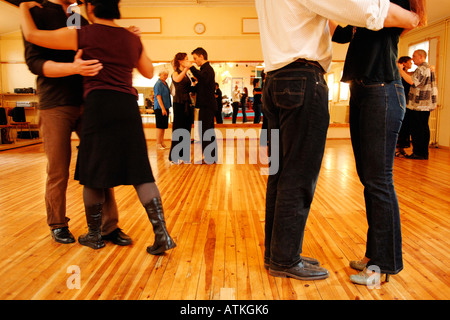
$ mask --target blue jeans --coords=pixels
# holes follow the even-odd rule
[[[306,63],[295,62],[283,68],[267,74],[263,95],[263,112],[268,121],[269,144],[273,150],[273,144],[279,143],[279,169],[276,173],[269,176],[266,194],[265,253],[265,260],[270,260],[270,264],[279,267],[290,267],[300,262],[305,227],[313,198],[321,166],[329,123],[328,96],[328,89],[323,72],[320,68]],[[273,130],[278,130],[279,141],[275,141],[269,133]]]
[[[350,87],[351,92],[350,105],[350,125],[351,137],[358,175],[364,187],[364,193],[368,226],[366,250],[366,257],[370,259],[367,267],[374,266],[378,267],[382,273],[396,274],[403,269],[402,254],[402,244],[399,206],[393,182],[393,165],[397,140],[406,108],[406,101],[402,81],[394,81],[387,83],[365,83],[361,81],[353,81]]]

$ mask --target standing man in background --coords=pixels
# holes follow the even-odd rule
[[[217,162],[218,158],[216,136],[214,132],[214,117],[217,110],[217,105],[215,95],[216,82],[215,81],[215,73],[208,60],[208,55],[205,49],[201,48],[195,49],[192,53],[195,64],[200,67],[200,70],[193,66],[190,67],[190,70],[198,82],[196,86],[196,90],[197,94],[196,99],[196,108],[199,108],[199,121],[201,125],[201,139],[203,155],[203,159],[202,163],[211,164]],[[205,141],[205,135],[208,131],[208,137],[211,132],[211,136],[209,141]],[[205,157],[205,151],[207,147],[212,152]]]
[[[43,139],[45,153],[48,159],[45,198],[47,214],[47,222],[51,230],[51,235],[55,241],[63,244],[74,243],[75,239],[69,230],[68,223],[69,219],[66,214],[66,195],[71,157],[71,138],[72,132],[79,132],[82,111],[83,97],[83,76],[94,76],[102,69],[102,65],[96,60],[85,61],[81,59],[82,51],[77,52],[47,49],[30,43],[24,40],[26,62],[31,72],[37,76],[37,89],[39,100],[39,124]],[[76,3],[76,0],[47,0],[42,3],[42,7],[35,7],[30,10],[38,29],[51,30],[67,27],[68,19],[75,17],[74,21],[80,21],[81,27],[88,24],[88,21],[76,13],[71,14],[70,6]],[[103,238],[119,245],[129,245],[133,241],[118,228],[118,210],[115,204],[113,189],[109,189],[104,207],[104,216],[102,224],[102,232]]]

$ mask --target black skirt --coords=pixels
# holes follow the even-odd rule
[[[161,129],[168,129],[169,120],[169,116],[168,115],[164,116],[162,113],[162,109],[154,109],[156,125],[156,128]],[[167,108],[167,112],[169,112]]]
[[[83,115],[79,149],[75,175],[75,179],[79,180],[81,184],[91,188],[110,188],[121,185],[137,185],[155,181],[149,162],[147,146],[136,96],[129,94],[111,90],[95,90],[87,95]]]

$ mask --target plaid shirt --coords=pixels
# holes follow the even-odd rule
[[[409,102],[407,107],[412,110],[419,111],[430,111],[434,110],[437,106],[437,88],[435,72],[431,69],[427,62],[425,62],[417,68],[412,76],[414,83],[410,88],[409,97]]]

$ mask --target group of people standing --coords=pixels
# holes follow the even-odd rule
[[[169,72],[165,69],[160,72],[159,78],[154,87],[155,104],[154,106],[156,122],[157,137],[156,141],[157,149],[163,150],[168,148],[164,143],[164,130],[168,129],[169,117],[169,110],[172,106],[171,95],[173,95],[173,120],[172,133],[181,129],[191,135],[191,129],[195,119],[194,110],[198,109],[198,121],[201,125],[198,133],[201,137],[202,151],[212,143],[216,147],[215,135],[208,141],[202,139],[206,131],[213,129],[215,122],[219,124],[223,123],[222,114],[222,93],[218,84],[215,80],[215,73],[208,60],[208,54],[205,49],[199,47],[191,53],[195,64],[201,68],[194,67],[187,53],[181,52],[177,53],[172,61],[174,71],[172,75],[173,91],[167,81]],[[190,162],[190,154],[183,148],[177,149],[177,145],[183,142],[186,136],[172,136],[172,143],[170,148],[169,159],[172,163],[178,164]],[[255,118],[254,123],[261,123],[262,92],[259,79],[254,79],[254,102]],[[248,91],[245,87],[243,95],[236,87],[234,94],[241,102],[233,102],[233,123],[235,123],[238,109],[242,108],[245,122],[247,121],[245,112],[248,96]],[[209,164],[218,160],[215,153],[212,159],[201,161]]]
[[[280,169],[268,178],[266,197],[265,242],[264,266],[272,276],[309,280],[326,279],[330,273],[315,259],[301,255],[304,232],[320,170],[329,122],[328,89],[324,76],[332,61],[331,42],[350,43],[345,63],[342,81],[350,82],[350,130],[358,175],[363,185],[369,227],[365,255],[361,260],[352,261],[349,266],[362,272],[351,276],[350,281],[364,285],[373,284],[372,272],[386,280],[403,269],[399,206],[394,188],[392,171],[396,145],[406,106],[404,91],[396,61],[398,40],[403,31],[425,23],[424,3],[420,0],[314,1],[282,0],[256,0],[265,65],[265,82],[262,94],[263,111],[268,120],[268,130],[278,130],[279,142]],[[152,78],[154,69],[138,36],[114,23],[120,16],[117,0],[86,0],[87,15],[93,24],[84,23],[81,29],[65,29],[67,7],[76,0],[48,0],[41,5],[26,3],[20,5],[28,66],[38,75],[38,88],[41,104],[41,126],[46,154],[49,160],[46,199],[48,218],[53,238],[60,243],[71,243],[75,241],[69,230],[65,210],[65,196],[70,158],[70,135],[82,120],[75,178],[84,186],[83,195],[89,232],[78,239],[80,243],[95,249],[102,248],[106,239],[120,245],[130,245],[131,239],[117,226],[118,217],[113,188],[119,185],[133,185],[155,231],[155,243],[146,249],[150,254],[160,254],[177,246],[166,229],[161,198],[152,173],[135,90],[132,86],[132,69],[137,68],[145,77]],[[202,134],[214,127],[214,118],[217,111],[215,73],[208,61],[208,54],[202,47],[191,52],[196,68],[185,53],[178,53],[174,60],[174,128],[191,128],[189,112],[191,81],[186,73],[191,72],[197,81],[195,106],[199,109]],[[210,141],[202,140],[202,149],[218,142],[212,136]],[[161,114],[167,113],[166,101],[155,99],[160,104]],[[349,24],[345,28],[337,25],[334,20]],[[67,84],[57,79],[66,76]],[[86,76],[83,83],[80,74]],[[85,110],[81,116],[81,104]]]
[[[211,84],[215,78],[207,60],[208,54],[203,48],[198,48],[192,52],[193,58],[202,63],[201,59],[204,59],[204,65],[209,67],[197,69],[189,59],[188,54],[183,52],[177,53],[172,61],[174,71],[172,75],[172,85],[168,85],[169,70],[163,69],[159,74],[159,78],[154,87],[154,93],[155,99],[154,110],[156,122],[156,146],[158,150],[169,149],[164,142],[165,131],[169,126],[169,110],[172,106],[171,96],[173,96],[173,122],[172,133],[180,129],[190,134],[195,118],[195,109],[199,110],[198,121],[202,123],[202,136],[205,131],[214,127],[214,123],[223,124],[222,110],[223,106],[223,96],[218,83],[214,81],[215,87],[212,92]],[[243,114],[243,123],[247,122],[246,109],[248,98],[248,90],[245,86],[243,94],[237,86],[233,92],[233,109],[232,124],[236,123],[238,111],[241,107]],[[253,109],[255,114],[253,123],[257,124],[261,123],[262,91],[260,84],[260,79],[255,79],[253,83],[254,87],[254,96]],[[172,141],[169,156],[170,161],[177,164],[190,162],[190,157],[184,154],[185,149],[174,155],[175,148],[183,140],[177,135]],[[212,104],[211,96],[213,92],[216,102]],[[202,94],[206,94],[210,97],[206,102]],[[199,81],[195,75],[202,77]]]
[[[159,255],[176,246],[166,227],[161,196],[153,175],[148,156],[148,151],[137,100],[137,91],[132,85],[132,71],[136,67],[142,75],[151,79],[154,72],[153,64],[146,54],[139,35],[139,30],[122,28],[114,22],[120,18],[119,0],[86,0],[86,13],[92,24],[76,13],[77,21],[81,21],[81,29],[66,28],[68,7],[76,2],[75,0],[49,0],[42,3],[28,2],[20,4],[22,30],[24,35],[26,61],[31,71],[39,76],[37,82],[40,104],[40,125],[44,140],[44,147],[48,160],[46,192],[47,221],[50,227],[52,237],[59,243],[75,243],[75,238],[69,230],[65,203],[71,153],[71,132],[76,131],[80,138],[75,177],[83,187],[83,198],[88,228],[88,233],[77,238],[80,244],[96,249],[104,248],[106,240],[124,246],[132,244],[132,239],[118,227],[119,217],[113,187],[121,185],[133,185],[153,227],[155,235],[155,242],[146,249],[149,254]],[[174,82],[177,89],[173,107],[177,115],[186,114],[188,105],[190,81],[186,74],[189,69],[196,81],[196,106],[199,110],[199,120],[202,124],[202,133],[214,127],[214,117],[217,109],[215,93],[215,73],[208,61],[208,54],[202,47],[191,52],[197,69],[185,54],[178,54],[175,60]],[[162,72],[155,88],[155,109],[158,121],[168,114],[171,102],[162,92],[169,89],[166,84],[169,72]],[[191,123],[185,116],[178,116],[174,127],[185,128],[190,131]],[[210,144],[202,141],[203,149]],[[209,143],[217,143],[213,137]]]
[[[175,90],[173,101],[174,112],[173,131],[182,130],[188,133],[187,135],[182,135],[176,138],[172,135],[172,144],[168,159],[174,163],[190,162],[190,153],[183,148],[177,149],[177,145],[182,142],[186,143],[190,145],[191,135],[191,130],[194,118],[193,104],[198,111],[198,117],[200,142],[204,151],[210,144],[216,150],[217,143],[215,135],[213,132],[210,140],[203,139],[206,131],[214,132],[215,125],[215,118],[217,118],[220,110],[219,99],[221,100],[221,93],[215,80],[215,72],[208,60],[208,53],[204,48],[198,47],[192,53],[193,61],[189,60],[187,53],[180,52],[176,54],[173,60],[174,74],[173,72],[172,79]],[[217,155],[215,150],[211,159],[206,160],[202,158],[202,162],[211,164],[217,160]],[[194,67],[194,63],[201,68]],[[183,137],[189,141],[183,141]]]
[[[405,56],[399,58],[398,64],[405,92],[407,107],[406,111],[399,134],[398,139],[396,156],[417,160],[427,160],[429,156],[430,133],[429,122],[430,114],[437,106],[437,89],[436,78],[434,68],[426,62],[428,53],[424,50],[420,49],[413,52],[413,57]],[[409,156],[404,149],[409,148],[412,143],[413,148],[412,152]],[[412,61],[416,66],[415,72],[408,72],[412,66]]]
[[[148,254],[159,255],[176,246],[166,227],[161,195],[155,181],[148,157],[147,146],[137,100],[137,91],[132,85],[132,71],[136,67],[142,75],[151,79],[154,71],[152,62],[146,54],[137,31],[124,29],[115,23],[115,19],[120,19],[119,0],[86,0],[86,13],[92,25],[79,15],[76,20],[82,22],[81,29],[66,28],[68,7],[76,2],[75,0],[49,0],[42,3],[26,2],[20,5],[22,30],[25,40],[25,57],[30,70],[38,76],[37,84],[40,101],[40,123],[44,141],[44,147],[48,160],[46,194],[47,215],[52,237],[59,243],[75,243],[75,238],[69,230],[65,203],[71,153],[71,132],[76,131],[80,138],[75,177],[83,187],[83,196],[88,232],[78,238],[79,243],[94,249],[104,248],[106,240],[124,246],[132,244],[132,239],[118,227],[119,216],[114,196],[114,187],[120,185],[133,185],[140,201],[147,214],[155,234],[155,242],[147,247]]]
[[[279,131],[280,167],[276,175],[269,175],[266,194],[265,257],[265,266],[273,276],[309,280],[326,279],[330,274],[316,259],[301,256],[304,232],[321,167],[329,122],[328,89],[324,76],[332,60],[331,41],[349,43],[342,80],[350,83],[350,124],[351,138],[358,176],[363,184],[368,225],[366,251],[362,259],[350,261],[350,267],[361,272],[350,276],[352,282],[368,286],[388,280],[390,275],[399,273],[403,268],[401,231],[399,207],[393,183],[393,165],[397,140],[406,107],[406,101],[397,62],[399,37],[404,31],[425,23],[425,3],[420,0],[398,0],[338,1],[256,0],[266,75],[263,96],[263,111],[268,120],[268,129]],[[338,25],[335,21],[347,24],[345,28]]]
[[[234,124],[236,123],[239,110],[240,108],[242,111],[243,119],[243,123],[247,123],[247,115],[246,111],[248,104],[249,94],[247,86],[243,88],[243,92],[241,92],[238,85],[236,85],[232,93],[232,111],[233,109],[232,118],[232,123]],[[254,114],[254,118],[253,123],[258,125],[261,121],[262,105],[262,89],[260,86],[260,79],[256,78],[253,81],[253,88],[254,86],[253,95],[253,104],[252,106]]]

